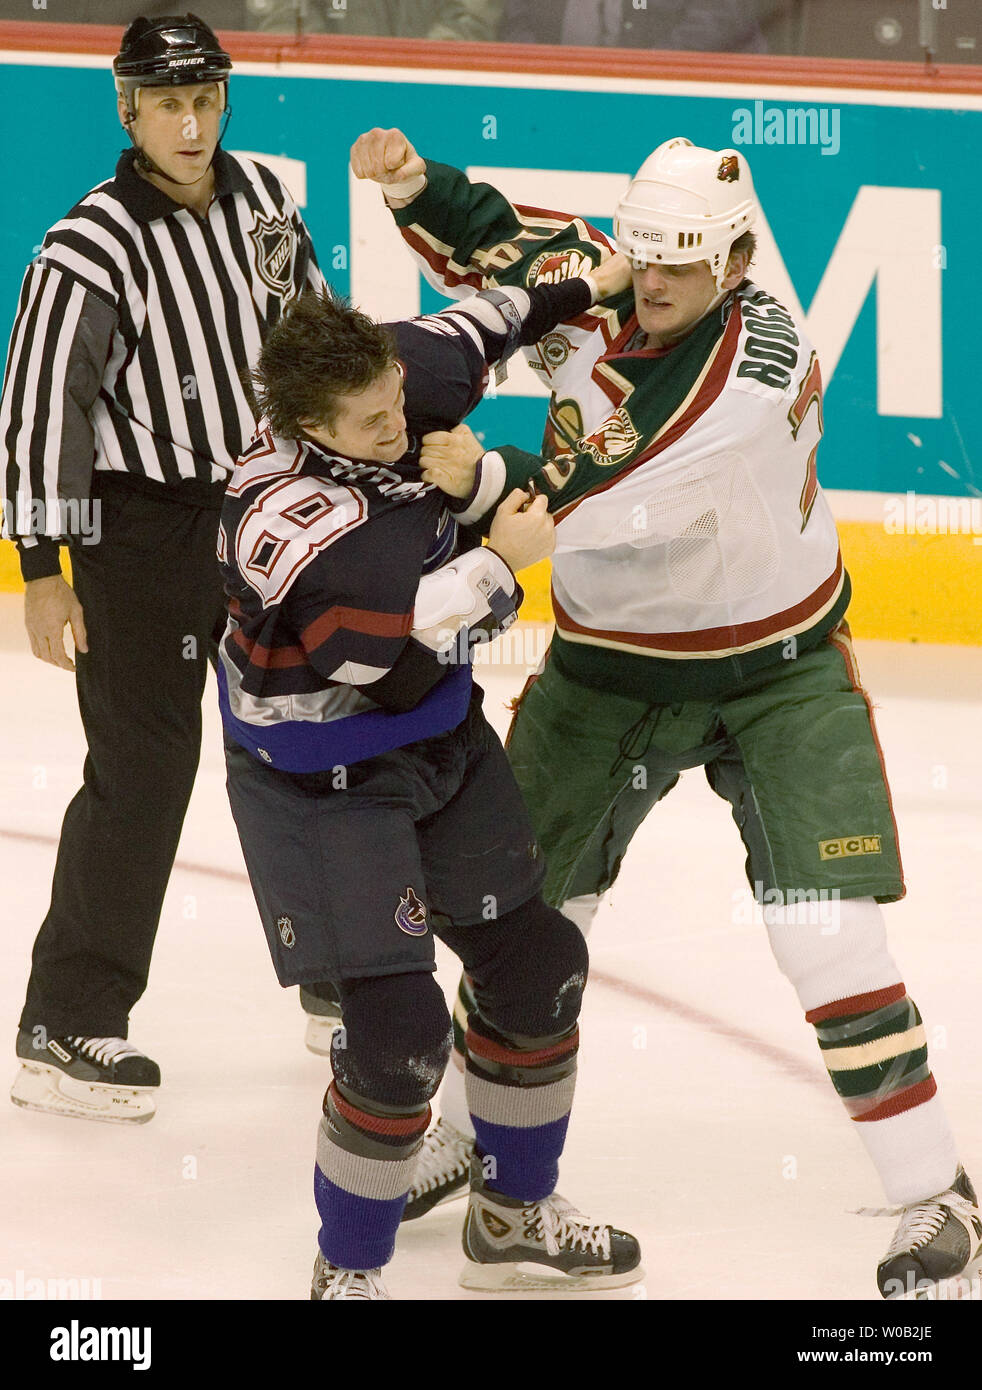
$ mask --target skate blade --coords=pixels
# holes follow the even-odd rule
[[[87,1082],[65,1076],[58,1068],[22,1062],[20,1071],[15,1079],[10,1094],[12,1102],[22,1108],[64,1116],[113,1123],[147,1123],[156,1111],[154,1088],[130,1088]]]
[[[459,1286],[470,1289],[505,1292],[525,1292],[540,1291],[574,1294],[579,1292],[608,1290],[630,1285],[644,1279],[644,1269],[640,1265],[631,1270],[616,1274],[589,1273],[573,1275],[547,1271],[546,1267],[529,1263],[524,1265],[501,1264],[480,1264],[473,1262],[467,1265],[459,1277]]]
[[[335,1022],[329,1022],[317,1016],[308,1015],[305,1037],[305,1048],[316,1056],[331,1057],[332,1041],[334,1034],[342,1025]]]

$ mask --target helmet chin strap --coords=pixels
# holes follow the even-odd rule
[[[132,124],[136,118],[136,112],[127,111],[127,118],[124,127],[136,153],[136,165],[146,173],[151,173],[179,187],[189,188],[201,180],[212,166],[215,155],[226,132],[231,112],[231,106],[226,106],[223,113],[223,124],[213,154],[205,171],[196,178],[189,181],[179,180],[168,174],[153,161],[137,143],[132,133]]]

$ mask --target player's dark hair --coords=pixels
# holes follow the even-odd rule
[[[308,291],[290,304],[265,341],[256,367],[251,376],[259,414],[268,415],[273,434],[293,439],[303,433],[302,419],[333,430],[337,419],[341,397],[362,393],[396,362],[396,342],[391,332],[327,289],[321,292]]]
[[[756,234],[752,231],[748,230],[741,234],[732,244],[730,248],[730,253],[748,251],[748,266],[752,262],[757,250],[757,239]]]

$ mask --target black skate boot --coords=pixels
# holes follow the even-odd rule
[[[470,1161],[474,1146],[473,1139],[461,1133],[441,1116],[426,1133],[418,1158],[413,1184],[409,1192],[402,1220],[406,1222],[421,1217],[438,1205],[467,1197],[470,1178]]]
[[[899,1209],[902,1218],[890,1247],[877,1268],[877,1283],[884,1299],[980,1298],[978,1258],[982,1252],[982,1215],[974,1189],[963,1168],[959,1168],[951,1188],[932,1198]]]
[[[155,1093],[160,1084],[160,1067],[122,1038],[46,1037],[40,1029],[19,1031],[15,1050],[22,1063],[11,1091],[11,1101],[22,1107],[54,1114],[119,1123],[145,1123],[151,1119],[156,1109]]]
[[[481,1159],[475,1154],[471,1161],[471,1187],[463,1234],[463,1249],[470,1262],[458,1281],[463,1287],[488,1290],[544,1290],[572,1292],[615,1288],[636,1282],[643,1277],[638,1241],[630,1234],[587,1219],[557,1193],[536,1202],[526,1203],[488,1190],[484,1182]],[[536,1266],[534,1272],[525,1272],[518,1267],[524,1264]]]

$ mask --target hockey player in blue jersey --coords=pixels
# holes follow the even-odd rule
[[[464,1233],[465,1287],[521,1289],[520,1264],[537,1267],[535,1287],[610,1288],[641,1277],[635,1238],[580,1215],[554,1191],[574,1086],[578,1014],[588,963],[583,935],[539,892],[545,868],[501,744],[485,720],[468,659],[474,640],[488,640],[512,622],[522,597],[514,571],[549,554],[553,536],[544,504],[514,490],[497,509],[485,547],[468,527],[472,517],[419,475],[420,442],[430,432],[451,431],[480,399],[489,367],[612,290],[627,268],[611,264],[596,279],[477,295],[464,307],[383,328],[328,295],[306,295],[291,306],[264,346],[255,377],[263,419],[228,488],[218,544],[230,614],[219,669],[231,805],[280,984],[336,982],[344,1015],[318,1137],[315,1194],[321,1225],[311,1298],[387,1298],[382,1281],[451,1043],[450,1016],[433,973],[435,934],[459,955],[475,985],[476,1005],[467,1025],[467,1092],[477,1140]]]

